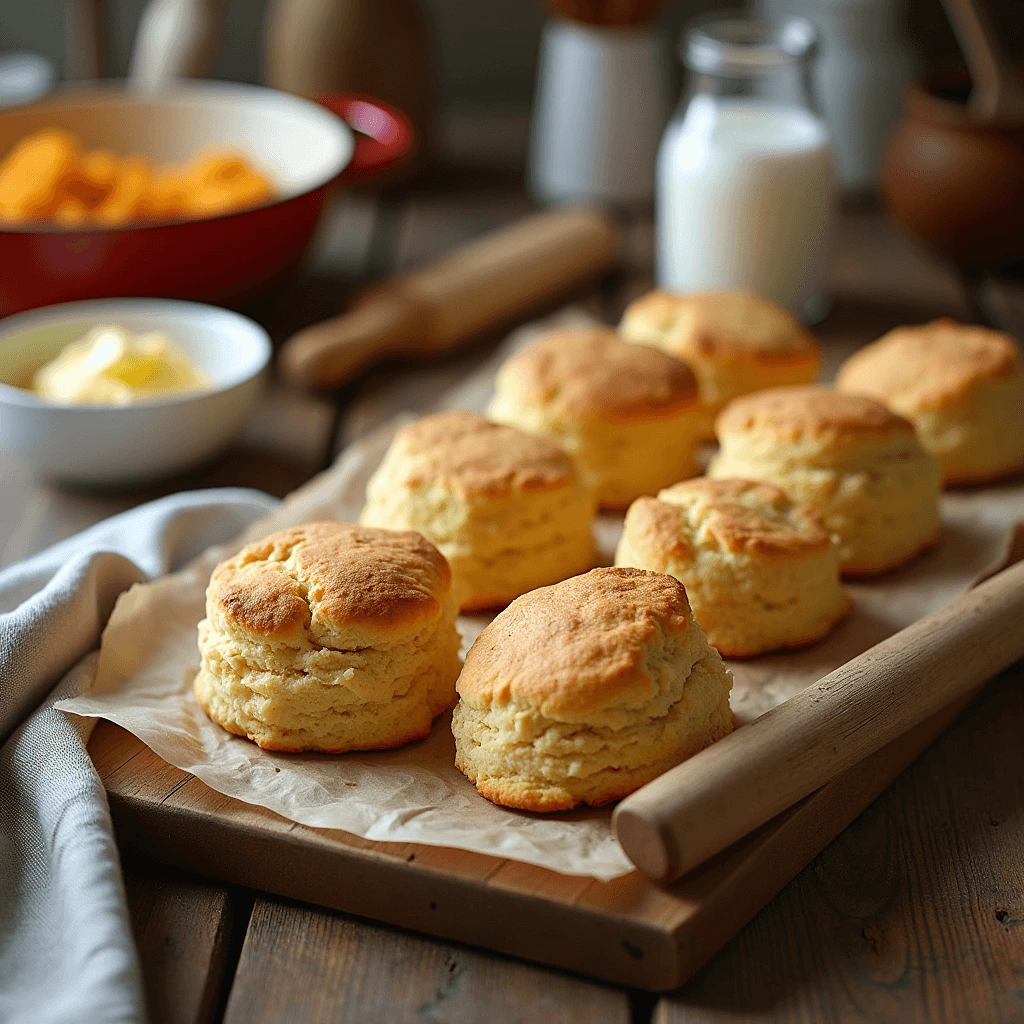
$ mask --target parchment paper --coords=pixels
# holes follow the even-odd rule
[[[429,738],[394,751],[336,756],[274,754],[220,729],[203,714],[192,697],[191,680],[199,665],[196,625],[203,616],[205,588],[213,565],[251,540],[282,528],[320,518],[355,521],[361,511],[366,483],[403,419],[350,446],[334,466],[292,495],[283,505],[230,545],[208,551],[184,571],[132,588],[119,599],[103,635],[95,685],[87,693],[55,705],[73,714],[110,719],[138,737],[170,764],[192,773],[218,792],[268,808],[303,825],[339,829],[373,840],[410,842],[469,850],[531,863],[563,873],[610,879],[633,870],[611,833],[609,808],[544,816],[504,810],[483,799],[455,767],[449,715],[436,720]],[[1024,483],[948,494],[942,498],[943,538],[938,548],[875,582],[849,585],[855,609],[828,639],[802,651],[729,663],[736,679],[731,701],[739,724],[752,720],[874,644],[944,604],[1005,562],[1015,525],[1024,520]],[[584,320],[581,314],[567,314],[517,331],[487,365],[437,405],[482,410],[490,394],[495,367],[510,353],[546,330]],[[609,564],[621,529],[621,516],[601,516],[598,525],[599,548]],[[489,619],[465,615],[459,621],[466,650]]]

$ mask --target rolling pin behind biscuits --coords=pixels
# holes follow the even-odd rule
[[[985,681],[1024,655],[1024,563],[1019,561],[957,599],[868,650],[787,701],[654,780],[620,802],[612,823],[622,848],[642,874],[666,883],[694,868],[939,711],[976,690]]]
[[[594,209],[568,209],[533,214],[459,248],[425,267],[393,279],[366,293],[350,312],[299,332],[286,343],[280,356],[282,370],[293,381],[311,388],[334,388],[382,356],[391,355],[427,356],[445,352],[473,337],[514,324],[529,314],[569,295],[606,273],[614,263],[618,248],[616,227],[606,215]]]

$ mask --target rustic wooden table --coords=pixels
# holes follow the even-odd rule
[[[742,930],[701,973],[679,992],[661,998],[615,988],[339,914],[125,860],[126,883],[154,1024],[363,1021],[476,1022],[535,1021],[674,1022],[884,1020],[1005,1021],[1024,1015],[1024,806],[1024,666],[1020,664],[993,683],[944,736]],[[237,447],[213,466],[143,491],[101,494],[67,491],[35,477],[21,461],[0,452],[0,564],[9,564],[104,517],[160,494],[191,487],[246,485],[283,495],[326,465],[341,449],[400,409],[422,410],[486,356],[494,342],[483,342],[436,365],[382,367],[332,398],[304,396],[276,384]],[[344,197],[326,219],[300,283],[251,310],[280,340],[298,327],[333,313],[351,287],[427,258],[530,209],[518,178],[469,160],[410,190]],[[989,318],[1024,336],[1024,292],[990,284],[969,290],[955,274],[914,248],[876,211],[843,214],[833,278],[834,310],[821,329],[831,368],[852,349],[894,325],[944,314],[966,317],[980,306]],[[650,220],[638,218],[627,226],[627,270],[584,301],[609,318],[650,283]]]

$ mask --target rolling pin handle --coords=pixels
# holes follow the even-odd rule
[[[976,691],[982,683],[1024,656],[1024,561],[999,572],[960,597],[871,648],[749,724],[709,746],[625,798],[613,813],[613,828],[626,855],[642,873],[659,882],[669,882],[705,862],[842,773],[950,705]]]
[[[643,818],[626,808],[615,815],[615,835],[628,858],[640,872],[653,881],[671,881],[677,859],[671,855],[665,835]]]
[[[283,371],[290,380],[310,388],[334,388],[373,362],[388,354],[440,355],[481,334],[509,328],[558,299],[565,299],[599,278],[614,265],[620,237],[614,222],[601,210],[586,208],[554,210],[531,214],[454,249],[429,264],[394,278],[359,298],[351,313],[303,331],[285,343],[279,356]]]
[[[292,382],[311,389],[329,389],[340,385],[386,354],[393,354],[416,346],[417,338],[424,330],[423,318],[415,303],[396,292],[380,292],[348,313],[309,327],[294,335],[280,353],[280,364],[283,374]]]

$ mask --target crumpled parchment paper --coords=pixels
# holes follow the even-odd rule
[[[633,870],[611,832],[609,808],[545,815],[508,811],[486,802],[454,766],[454,743],[447,714],[436,721],[429,738],[393,751],[334,756],[273,754],[212,724],[195,703],[190,682],[199,665],[196,626],[204,614],[205,589],[213,565],[256,537],[321,517],[354,522],[361,511],[366,481],[381,459],[399,423],[392,423],[348,448],[334,466],[292,495],[284,504],[232,544],[207,552],[185,570],[131,589],[120,598],[103,635],[95,685],[83,695],[57,703],[58,708],[79,715],[107,718],[137,736],[169,763],[191,773],[220,793],[268,808],[303,825],[345,830],[367,839],[452,847],[526,862],[564,873],[608,880]],[[805,650],[729,663],[736,679],[731,701],[739,724],[752,720],[879,641],[948,602],[1004,561],[1015,526],[1024,519],[1024,483],[947,494],[943,497],[944,536],[938,548],[875,582],[849,584],[854,610],[829,638]],[[442,401],[441,406],[483,409],[490,394],[494,370],[503,358],[553,325],[550,321],[517,331],[488,364]],[[598,525],[599,547],[609,564],[621,527],[621,516],[601,516]],[[480,616],[459,618],[466,649],[488,620]],[[560,327],[581,318],[561,315]]]

